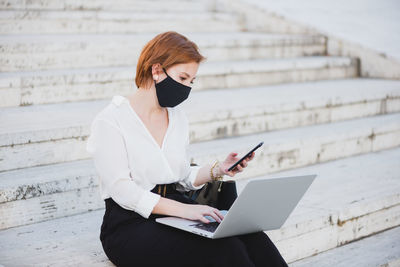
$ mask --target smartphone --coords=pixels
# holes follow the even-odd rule
[[[262,146],[264,142],[261,142],[249,152],[243,157],[228,169],[228,171],[231,171],[233,169],[245,159],[251,155],[255,150]]]

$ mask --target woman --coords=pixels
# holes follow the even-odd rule
[[[101,195],[105,202],[106,208],[101,229],[100,238],[104,250],[109,259],[118,266],[288,266],[276,248],[264,232],[250,234],[218,239],[209,239],[157,223],[154,219],[164,216],[174,216],[208,223],[207,214],[219,222],[224,218],[219,210],[209,206],[197,204],[192,200],[183,196],[182,192],[200,189],[204,184],[212,179],[219,179],[226,175],[233,177],[244,169],[253,158],[254,153],[233,170],[228,172],[227,168],[239,159],[232,151],[221,164],[217,161],[203,166],[191,166],[187,154],[187,147],[189,143],[189,124],[185,114],[179,105],[188,97],[200,63],[205,59],[199,52],[197,45],[177,32],[166,32],[156,36],[143,48],[138,62],[135,80],[138,90],[128,97],[114,96],[110,104],[97,114],[91,126],[91,134],[87,143],[87,151],[92,155],[98,175]]]

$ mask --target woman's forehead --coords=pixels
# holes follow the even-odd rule
[[[198,68],[199,63],[181,63],[183,64],[178,64],[171,67],[176,73],[182,74],[189,77],[193,77],[196,75]]]

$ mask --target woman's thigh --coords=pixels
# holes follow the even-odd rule
[[[203,237],[158,223],[152,220],[146,220],[145,223],[137,224],[129,230],[125,229],[125,237],[124,244],[115,251],[107,254],[114,255],[111,260],[118,266],[217,266],[228,266],[232,267],[237,266],[243,267],[250,266],[255,266],[248,255],[245,244],[237,237],[233,237],[217,239],[211,239]]]

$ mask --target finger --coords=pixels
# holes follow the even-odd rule
[[[217,209],[216,208],[215,212],[220,219],[223,220],[224,218],[223,214]]]
[[[255,154],[255,152],[251,152],[253,153],[248,157],[250,161],[251,160],[254,158]]]
[[[235,168],[230,171],[231,176],[233,176],[237,171],[238,173],[238,166],[235,167]]]
[[[229,176],[233,177],[238,171],[238,166],[240,165],[238,165],[230,171],[228,173]]]
[[[209,223],[210,221],[206,218],[203,216],[202,216],[198,219],[202,222],[205,223]]]
[[[232,172],[232,176],[241,171],[241,167],[242,166],[238,165],[230,172]]]
[[[213,211],[216,217],[215,216],[216,221],[220,223],[223,218],[223,216],[218,209],[214,209]]]
[[[215,220],[220,223],[221,222],[221,218],[220,220],[219,216],[217,216],[214,210],[212,211],[207,215],[209,215]]]
[[[225,170],[225,173],[230,176],[233,176],[233,170],[237,169],[236,168],[236,167],[230,171],[229,172],[227,167]]]

